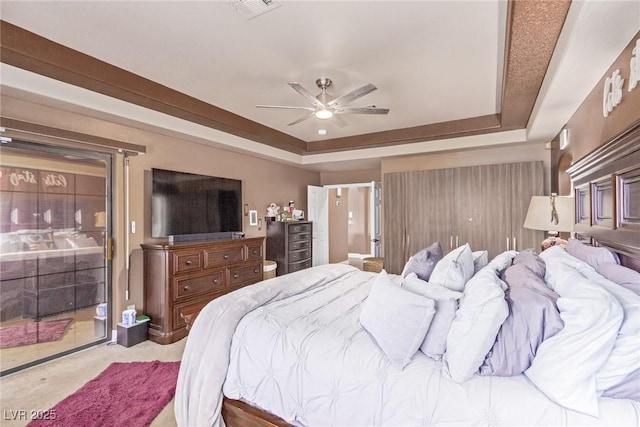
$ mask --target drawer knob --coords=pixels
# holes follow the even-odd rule
[[[227,260],[228,258],[229,260],[229,255],[223,255],[223,259]]]
[[[213,285],[218,284],[218,279],[213,279],[213,284],[215,284]]]
[[[257,250],[252,250],[252,254],[256,255],[258,253]]]
[[[192,263],[192,261],[191,260],[187,260],[185,263],[187,264],[185,265],[191,265]]]
[[[188,285],[186,285],[183,287],[184,291],[188,291],[192,288]]]
[[[234,274],[233,277],[235,279],[236,279],[240,276],[238,274]]]
[[[260,271],[258,269],[254,269],[253,273],[254,272],[256,274]]]

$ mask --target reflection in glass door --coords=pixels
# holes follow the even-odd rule
[[[13,141],[0,147],[0,374],[4,375],[25,367],[105,341],[109,323],[110,275],[106,252],[107,241],[110,235],[110,184],[111,156],[106,154]]]

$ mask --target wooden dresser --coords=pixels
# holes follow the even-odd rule
[[[232,239],[180,243],[176,244],[143,244],[144,264],[144,311],[151,319],[148,334],[149,339],[161,344],[168,344],[176,341],[187,335],[189,326],[203,307],[214,298],[262,280],[263,270],[263,237],[252,238]]]
[[[277,262],[277,268],[276,272],[277,276],[308,268],[312,266],[312,222],[308,221],[295,221],[289,222],[267,221],[266,254],[267,259]]]

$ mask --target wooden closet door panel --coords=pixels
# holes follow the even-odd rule
[[[382,187],[383,195],[383,243],[385,262],[385,268],[389,273],[398,274],[402,271],[404,264],[405,214],[405,201],[407,197],[406,181],[408,173],[402,172],[384,174]]]
[[[479,249],[488,250],[489,260],[511,247],[511,240],[507,244],[507,238],[512,240],[511,225],[512,218],[511,205],[511,185],[513,178],[511,172],[510,164],[500,164],[498,165],[490,165],[482,167],[482,219],[476,225],[480,226],[484,233],[484,247]]]
[[[541,242],[545,237],[545,232],[536,230],[527,229],[523,227],[530,201],[532,196],[544,195],[544,169],[542,160],[534,162],[516,163],[510,164],[511,172],[511,223],[512,227],[511,234],[516,240],[516,250],[522,250],[530,248],[539,250]]]
[[[487,219],[487,215],[484,211],[486,204],[486,193],[488,192],[483,182],[484,174],[482,166],[475,166],[471,167],[464,167],[455,169],[454,208],[452,212],[453,225],[452,229],[453,239],[453,248],[469,243],[472,250],[479,250],[485,248],[486,233],[484,225]]]
[[[440,242],[444,252],[448,252],[451,233],[451,218],[453,179],[454,175],[452,169],[440,169],[411,172],[407,182],[408,194],[406,218],[407,218],[407,235],[408,249],[405,255],[407,259],[412,255],[435,242]]]

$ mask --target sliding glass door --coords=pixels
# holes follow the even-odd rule
[[[106,154],[16,141],[0,145],[0,373],[4,375],[46,360],[106,341],[110,323],[108,306],[110,302],[110,263],[107,258],[107,244],[110,239],[111,185],[111,156]]]

